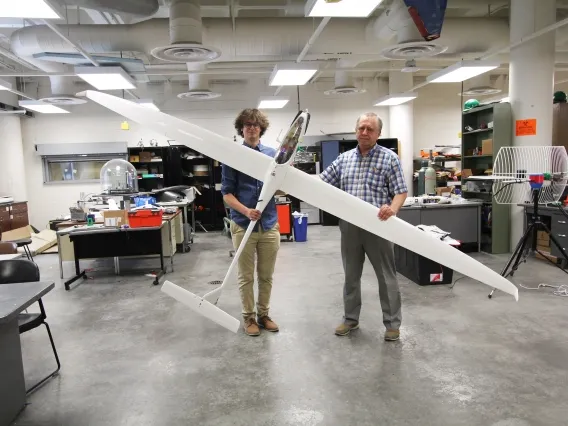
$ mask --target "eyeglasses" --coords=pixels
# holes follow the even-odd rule
[[[244,123],[244,127],[247,128],[260,128],[260,125],[257,123],[252,123],[246,122],[248,123]]]

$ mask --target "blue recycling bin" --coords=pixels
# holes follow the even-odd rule
[[[308,213],[300,214],[294,213],[293,225],[294,233],[294,241],[299,242],[303,242],[307,241]]]

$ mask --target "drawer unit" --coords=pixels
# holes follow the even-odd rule
[[[12,214],[26,214],[26,216],[28,212],[27,203],[23,203],[21,202],[19,203],[13,203],[10,207]]]
[[[23,227],[29,225],[27,202],[15,202],[15,203],[0,205],[0,232],[6,232],[15,229]]]

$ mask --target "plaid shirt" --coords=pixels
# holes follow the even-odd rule
[[[370,151],[367,156],[362,156],[358,147],[341,154],[329,167],[320,174],[322,180],[375,206],[380,207],[385,204],[390,205],[394,196],[408,192],[401,165],[398,156],[392,151],[377,144]]]

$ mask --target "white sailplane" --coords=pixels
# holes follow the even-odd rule
[[[509,281],[491,269],[453,247],[395,216],[383,221],[378,218],[378,208],[313,176],[291,166],[309,120],[307,111],[299,112],[280,145],[274,159],[236,143],[231,140],[199,126],[121,98],[91,90],[77,94],[91,100],[141,125],[186,145],[192,149],[263,182],[263,186],[256,209],[262,212],[277,190],[281,190],[320,209],[433,261],[450,268],[484,284],[510,294],[518,302],[518,289]],[[221,286],[202,297],[188,291],[169,281],[163,282],[162,291],[220,325],[234,332],[238,331],[241,322],[216,306],[220,296],[247,240],[256,222],[251,222]]]

